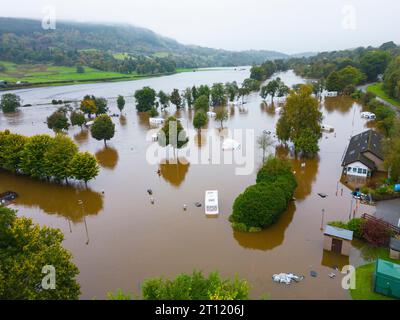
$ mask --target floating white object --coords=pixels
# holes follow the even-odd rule
[[[288,285],[292,283],[290,282],[298,282],[304,279],[304,277],[302,276],[298,276],[294,274],[290,273],[289,274],[283,273],[279,273],[281,274],[274,274],[272,277],[273,281],[276,282],[280,283],[284,283]]]
[[[216,113],[211,111],[210,111],[206,113],[208,114],[207,115],[210,117],[216,117]]]
[[[218,195],[218,191],[216,190],[209,190],[205,192],[205,211],[206,215],[218,215],[219,213]]]
[[[87,121],[85,125],[88,127],[92,126],[94,123],[94,121],[89,121],[88,123]]]
[[[164,123],[166,121],[162,118],[149,118],[149,123],[152,125],[160,125]]]
[[[222,146],[222,150],[236,150],[240,149],[241,146],[240,143],[235,140],[231,139],[225,139]]]
[[[326,124],[322,124],[321,127],[322,130],[328,132],[332,132],[334,131],[334,127],[330,125]]]

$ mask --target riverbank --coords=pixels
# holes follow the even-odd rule
[[[170,73],[148,74],[141,74],[135,73],[129,74],[125,74],[113,72],[107,72],[87,67],[84,68],[85,72],[81,73],[77,73],[75,67],[70,67],[47,65],[20,65],[8,62],[0,61],[6,67],[6,71],[0,72],[0,80],[6,81],[10,84],[4,87],[0,87],[0,91],[16,90],[29,88],[42,87],[47,87],[94,83],[129,81],[145,79],[182,73],[202,71],[212,70],[210,69],[177,68],[175,72]]]
[[[367,93],[368,92],[372,92],[373,93],[379,98],[395,107],[400,108],[400,101],[394,99],[388,96],[386,92],[383,89],[383,83],[375,83],[370,85],[366,88]]]

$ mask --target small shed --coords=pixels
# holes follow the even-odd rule
[[[327,225],[325,229],[324,236],[324,250],[325,250],[341,254],[341,255],[350,256],[351,241],[353,240],[353,232],[349,230],[344,229]]]
[[[400,260],[400,240],[395,238],[391,238],[390,245],[390,258],[393,259]]]
[[[374,276],[374,292],[382,294],[391,297],[400,299],[400,265],[385,260],[377,259],[376,266]]]

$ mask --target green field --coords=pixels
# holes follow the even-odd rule
[[[381,83],[376,83],[367,87],[367,91],[375,94],[380,98],[391,104],[395,106],[400,107],[400,101],[394,99],[388,96],[384,90],[383,89],[383,84]]]
[[[355,300],[395,300],[391,298],[374,292],[373,291],[373,274],[375,270],[376,261],[356,268],[356,290],[350,290],[351,297]],[[392,260],[389,256],[389,248],[371,248],[370,251],[375,260],[379,258],[396,263],[399,263],[399,261]]]
[[[106,72],[87,67],[84,68],[86,72],[82,73],[77,73],[75,67],[56,66],[43,64],[30,65],[24,64],[17,64],[9,62],[0,61],[0,64],[4,65],[6,69],[5,72],[0,72],[0,79],[11,82],[24,81],[34,84],[35,83],[47,83],[65,81],[69,82],[80,81],[87,81],[99,79],[122,79],[120,78],[129,79],[135,79],[141,77],[139,74],[132,74],[128,75],[114,72]]]

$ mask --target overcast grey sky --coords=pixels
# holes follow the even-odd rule
[[[185,44],[194,44],[216,48],[235,50],[261,49],[282,51],[288,53],[333,50],[380,44],[392,40],[400,44],[400,0],[227,0],[15,0],[11,1],[1,0],[0,16],[42,18],[43,8],[50,5],[56,9],[57,19],[68,20],[104,22],[122,22],[148,28],[158,33],[175,39]]]

